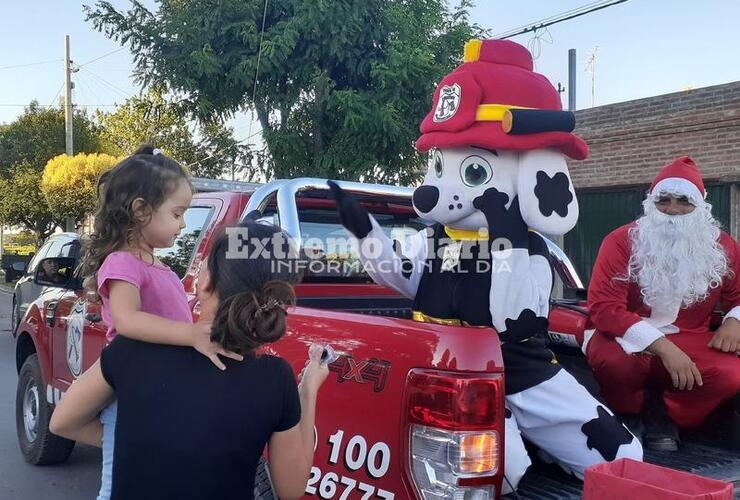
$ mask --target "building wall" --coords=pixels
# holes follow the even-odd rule
[[[642,211],[640,204],[648,187],[658,170],[677,156],[686,155],[693,157],[701,170],[709,192],[708,201],[713,204],[713,213],[725,229],[738,240],[740,236],[740,82],[726,84],[576,111],[577,132],[590,146],[590,156],[586,161],[570,161],[570,172],[581,203],[581,214],[578,225],[563,238],[562,245],[586,283],[603,238],[613,229],[636,218]]]
[[[702,171],[705,179],[727,182],[740,182],[740,81],[726,84],[576,111],[577,133],[587,141],[591,152],[588,160],[571,162],[570,170],[576,189],[649,184],[659,168],[677,156],[691,155]]]

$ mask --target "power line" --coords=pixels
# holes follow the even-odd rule
[[[0,70],[27,67],[31,66],[47,64],[60,62],[63,60],[61,59],[53,59],[55,60],[50,60],[23,64],[0,67]]]
[[[64,86],[64,83],[62,83],[59,88],[54,97],[52,98],[51,103],[49,106],[51,107],[55,105],[55,102],[57,98],[60,94]]]
[[[98,95],[94,91],[91,85],[89,85],[79,74],[76,79],[76,82],[80,84],[80,89],[86,93],[84,94],[92,94],[92,96],[98,104],[102,107],[102,101]]]
[[[104,54],[91,60],[90,60],[79,65],[79,67],[85,66],[99,60],[121,51],[125,49],[125,47],[119,47],[119,48]]]
[[[264,5],[262,23],[260,37],[260,42],[259,42],[257,59],[255,77],[254,81],[252,97],[253,106],[255,102],[258,80],[262,49],[265,30],[267,10],[268,4],[268,0],[264,0]],[[248,131],[248,136],[251,137],[251,132],[253,121],[250,111],[250,119]]]
[[[536,24],[537,25],[551,21],[561,17],[567,16],[587,9],[609,1],[610,0],[596,0],[594,2],[576,7],[572,9],[541,19],[538,21],[529,23],[518,28],[514,28],[504,33],[508,33],[507,34]]]
[[[118,104],[82,104],[74,103],[74,107],[118,107]],[[0,106],[5,107],[26,107],[30,105],[28,104],[1,103],[0,103]],[[39,104],[35,104],[39,107],[50,108],[56,107],[56,104]]]
[[[206,157],[191,163],[187,165],[188,167],[199,164],[214,157],[219,160],[227,155],[229,150],[247,141],[253,137],[261,133],[261,130],[252,134],[251,132],[253,121],[250,113],[250,120],[248,130],[248,135],[244,139],[237,141],[233,144],[219,151],[217,151]],[[261,27],[260,40],[258,50],[256,68],[252,96],[252,103],[255,103],[258,81],[259,71],[264,38],[268,5],[268,0],[264,1],[262,24]],[[215,157],[221,153],[224,153],[217,157]]]
[[[113,89],[122,94],[127,98],[132,97],[132,94],[120,88],[94,73],[88,69],[84,67],[79,68],[89,73],[94,77],[99,80],[106,85]]]
[[[583,6],[536,22],[528,25],[495,35],[494,38],[501,39],[505,39],[551,26],[555,24],[569,20],[600,10],[629,1],[627,0],[612,0],[592,3]]]

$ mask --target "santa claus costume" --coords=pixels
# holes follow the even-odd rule
[[[591,396],[559,363],[546,344],[550,295],[553,281],[546,241],[533,230],[548,234],[564,234],[578,222],[578,206],[565,158],[584,159],[589,151],[584,141],[572,132],[575,122],[574,114],[562,110],[560,96],[545,77],[534,72],[531,54],[522,46],[507,40],[473,40],[465,46],[464,62],[437,85],[432,109],[421,125],[422,134],[415,146],[423,153],[433,148],[424,182],[413,192],[413,206],[420,216],[434,224],[402,241],[392,241],[373,218],[337,185],[332,183],[343,224],[357,240],[357,245],[382,249],[373,255],[360,253],[360,258],[373,279],[413,299],[414,319],[420,321],[497,329],[490,341],[500,341],[505,367],[506,404],[505,435],[505,491],[516,486],[531,463],[521,437],[534,443],[563,467],[582,479],[585,467],[620,457],[642,458],[641,444],[605,406]]]
[[[681,157],[666,166],[658,173],[643,204],[645,215],[635,222],[616,229],[604,239],[594,267],[588,293],[588,305],[596,330],[584,349],[607,402],[614,411],[629,414],[640,414],[645,406],[646,392],[659,391],[670,419],[679,426],[697,426],[723,401],[740,392],[740,359],[735,352],[725,352],[709,347],[713,334],[709,325],[714,311],[720,309],[725,313],[724,321],[740,320],[740,245],[721,229],[711,214],[711,206],[705,202],[705,190],[699,169],[689,157]],[[689,356],[701,374],[703,385],[695,385],[692,390],[677,390],[659,357],[647,353],[646,348],[664,336]],[[664,196],[685,197],[696,209],[684,215],[668,215],[658,210],[654,202]]]

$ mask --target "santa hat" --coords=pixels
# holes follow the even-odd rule
[[[575,114],[563,110],[560,95],[547,78],[533,71],[533,58],[525,47],[509,40],[471,40],[465,46],[463,63],[440,81],[434,95],[432,108],[420,126],[422,134],[416,143],[417,149],[424,152],[434,147],[445,148],[464,146],[475,146],[488,149],[530,150],[548,148],[557,149],[573,159],[585,159],[588,155],[588,148],[584,140],[572,133],[575,126]]]
[[[662,168],[653,181],[649,191],[651,196],[656,197],[663,193],[679,194],[685,196],[696,203],[706,198],[706,192],[700,171],[694,161],[688,156],[683,156],[676,159]]]

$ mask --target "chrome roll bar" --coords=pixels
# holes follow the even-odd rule
[[[286,232],[301,248],[302,241],[296,195],[302,191],[313,190],[329,190],[326,179],[312,178],[297,178],[290,180],[277,180],[261,186],[251,195],[248,203],[240,219],[256,209],[263,213],[272,195],[276,194],[278,215],[281,229]],[[582,281],[568,257],[555,243],[548,238],[543,236],[548,248],[552,265],[561,277],[566,285],[571,288],[583,288]],[[341,188],[352,193],[369,195],[392,196],[410,200],[413,194],[413,188],[345,181],[335,181]]]
[[[241,218],[254,210],[264,211],[271,196],[276,193],[278,214],[281,229],[287,233],[296,243],[300,248],[302,241],[296,196],[300,192],[310,190],[330,190],[326,179],[312,178],[297,178],[290,180],[277,180],[262,186],[252,194]],[[413,188],[345,181],[336,181],[339,186],[346,191],[358,194],[388,196],[410,199],[413,193]]]

